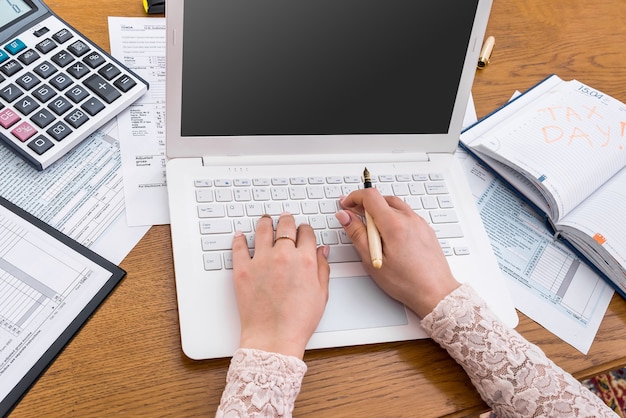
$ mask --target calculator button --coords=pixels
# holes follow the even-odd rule
[[[14,106],[19,112],[25,115],[29,115],[31,113],[40,106],[39,103],[34,100],[31,97],[27,96],[15,102]]]
[[[38,51],[44,54],[46,54],[51,51],[58,46],[57,45],[54,41],[48,38],[38,43],[35,47]]]
[[[127,92],[128,91],[136,85],[136,83],[133,79],[126,75],[121,77],[114,82],[114,85],[118,88],[123,92]]]
[[[43,27],[33,32],[34,35],[38,37],[40,37],[45,34],[49,32],[49,30],[47,27]]]
[[[62,44],[66,42],[73,37],[73,35],[69,30],[64,28],[59,31],[52,36],[52,38],[60,44]]]
[[[93,92],[99,97],[109,104],[121,96],[121,93],[117,90],[110,84],[97,74],[93,74],[84,81],[84,84]]]
[[[16,83],[23,88],[28,91],[35,87],[37,85],[41,83],[41,80],[31,73],[27,72],[21,76],[17,79],[16,78]]]
[[[99,53],[95,51],[86,56],[83,60],[83,61],[93,69],[94,69],[106,62],[104,57]]]
[[[74,78],[79,79],[88,74],[90,72],[89,71],[88,67],[84,64],[80,62],[76,62],[76,63],[67,68],[67,72],[74,77]]]
[[[23,94],[23,91],[13,84],[12,83],[0,89],[0,97],[2,98],[6,101],[10,103],[11,103]]]
[[[65,94],[67,97],[75,103],[78,103],[85,99],[89,94],[87,90],[83,87],[79,85],[74,85],[73,87],[68,90]]]
[[[40,56],[35,50],[31,49],[30,49],[18,56],[18,59],[25,65],[29,65],[36,61]]]
[[[5,50],[7,50],[10,54],[14,55],[26,48],[26,45],[20,39],[16,39],[9,43],[9,44],[5,45]]]
[[[5,52],[2,50],[0,50],[0,64],[8,59],[9,59],[9,55]]]
[[[60,116],[61,115],[68,111],[72,106],[72,105],[69,101],[64,98],[60,96],[58,96],[58,97],[48,104],[48,108],[58,115]]]
[[[64,119],[67,122],[75,129],[76,129],[89,120],[89,117],[82,111],[78,109],[74,109],[71,113],[67,115]]]
[[[65,67],[66,66],[75,60],[74,56],[71,55],[71,54],[64,50],[63,50],[51,56],[51,60],[56,64],[61,67]]]
[[[79,57],[87,53],[90,49],[87,44],[80,40],[79,40],[69,45],[68,50],[76,56]]]
[[[98,73],[107,80],[109,81],[118,76],[121,72],[117,67],[112,64],[109,63],[99,70]]]
[[[48,61],[43,62],[33,69],[34,72],[43,78],[46,79],[58,71],[58,69]]]
[[[13,125],[21,119],[21,117],[11,109],[7,108],[1,111],[0,112],[0,124],[3,128],[7,129]]]
[[[5,63],[1,66],[0,67],[0,71],[9,77],[15,74],[23,68],[21,64],[17,61],[16,60],[12,60]]]
[[[54,146],[54,143],[44,136],[42,134],[36,138],[28,143],[28,147],[35,151],[39,155],[41,155],[53,146]]]
[[[40,128],[43,128],[47,126],[55,120],[55,116],[46,108],[42,108],[35,113],[30,119],[34,123]]]
[[[49,81],[52,86],[57,89],[61,91],[68,87],[72,83],[72,79],[67,76],[68,75],[63,74],[59,74],[51,79]]]
[[[32,95],[38,99],[40,101],[44,103],[53,98],[56,94],[55,90],[51,87],[48,85],[44,84],[44,85],[38,88],[32,92]]]
[[[85,101],[81,106],[81,108],[86,111],[89,115],[93,116],[95,115],[105,108],[105,105],[97,99],[93,97]]]
[[[60,141],[69,135],[72,131],[67,125],[60,121],[59,121],[46,131],[54,140]]]
[[[11,132],[14,136],[22,142],[24,142],[30,138],[37,133],[37,130],[31,125],[28,122],[24,121],[17,125]]]

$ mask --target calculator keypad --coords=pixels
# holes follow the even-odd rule
[[[39,170],[44,169],[60,158],[90,134],[119,113],[147,91],[148,85],[124,66],[114,60],[75,30],[54,16],[50,16],[35,27],[11,39],[0,44],[0,139]]]

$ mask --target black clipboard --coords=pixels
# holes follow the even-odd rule
[[[30,365],[12,373],[10,386],[6,395],[0,395],[0,416],[7,416],[37,380],[46,370],[107,297],[126,275],[125,271],[81,244],[0,196],[0,232],[6,231],[18,241],[30,237],[55,246],[56,251],[94,268],[96,278],[87,286],[83,285],[90,277],[84,277],[82,282],[72,289],[92,287],[90,295],[83,295],[77,300],[67,298],[64,302],[68,304],[74,303],[81,306],[74,306],[70,309],[79,313],[68,315],[61,326],[51,332],[45,347],[33,348],[37,351],[45,350],[32,361],[20,360]],[[5,220],[12,224],[26,228],[30,236],[20,237],[6,227]],[[7,354],[0,352],[0,379],[6,388],[7,383],[2,377],[3,368],[8,369]],[[33,339],[19,354],[15,355],[14,360],[32,347],[37,347],[38,342]],[[8,332],[0,335],[0,343],[5,343],[3,335],[9,335],[6,317],[3,330]],[[4,253],[0,253],[0,260],[4,261]],[[54,317],[64,307],[49,316]],[[0,238],[0,245],[4,240],[4,234]]]

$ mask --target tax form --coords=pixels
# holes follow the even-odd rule
[[[12,205],[4,199],[0,199],[0,382],[0,416],[6,416],[27,390],[123,277],[125,271],[67,237],[45,223]]]
[[[464,151],[457,149],[457,155],[464,168],[494,252],[507,283],[517,309],[584,354],[588,353],[614,292],[612,288],[562,243],[554,240],[540,217],[503,183]]]
[[[151,88],[143,96],[126,110],[117,116],[119,126],[126,207],[126,218],[129,226],[169,224],[169,214],[165,174],[166,157],[165,136],[165,18],[135,18],[109,17],[109,30],[111,54],[149,82]]]

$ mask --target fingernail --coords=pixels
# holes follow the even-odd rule
[[[323,254],[325,258],[328,258],[330,251],[330,246],[328,245],[324,245],[322,249]]]
[[[340,210],[334,214],[336,218],[343,227],[345,227],[349,225],[351,221],[351,219],[349,215],[346,211],[342,210]]]
[[[234,234],[235,237],[238,237],[243,235],[243,232],[240,230],[236,230]]]

